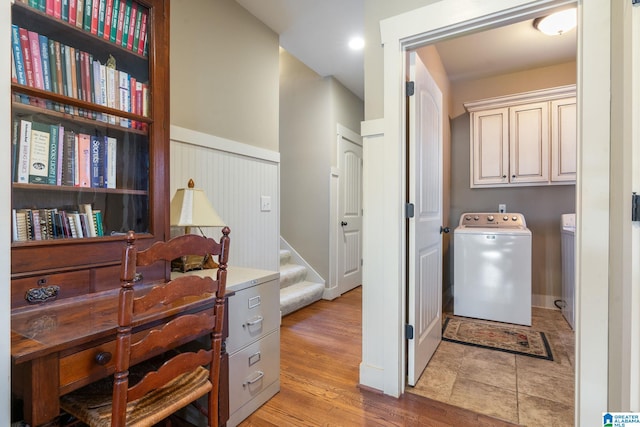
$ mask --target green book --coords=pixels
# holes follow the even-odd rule
[[[110,32],[110,36],[109,40],[113,43],[117,42],[116,41],[117,30],[119,13],[120,4],[120,0],[114,0],[113,3],[113,8],[111,24]]]
[[[92,1],[94,0],[85,0],[84,8],[83,25],[83,29],[86,31],[90,32],[91,30],[92,8]]]
[[[128,36],[129,30],[129,25],[131,14],[131,8],[132,4],[131,0],[127,0],[125,7],[124,19],[122,25],[123,23],[122,30],[122,39],[121,44],[123,47],[127,47]]]
[[[105,20],[106,10],[106,0],[98,0],[100,1],[99,6],[98,25],[97,32],[98,37],[103,37],[104,33]]]
[[[56,185],[57,181],[58,157],[58,150],[59,134],[60,126],[57,124],[53,125],[50,125],[50,132],[49,155],[49,162],[47,183],[50,185]]]

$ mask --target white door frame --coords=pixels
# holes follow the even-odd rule
[[[360,380],[363,385],[378,389],[389,395],[398,396],[404,391],[405,357],[403,327],[405,317],[405,241],[403,209],[405,190],[404,101],[405,51],[445,37],[519,21],[553,8],[573,3],[566,0],[487,0],[480,2],[469,0],[442,0],[427,6],[381,21],[381,34],[384,52],[384,119],[363,124],[365,171],[364,207],[365,211],[364,236],[365,265],[363,281],[366,291],[363,295],[363,358],[360,368]],[[608,318],[609,188],[610,104],[610,0],[591,0],[579,3],[578,72],[578,175],[576,211],[578,215],[576,263],[578,288],[576,292],[576,425],[592,425],[607,408]],[[384,226],[384,248],[375,248],[381,234],[375,226]],[[380,183],[375,189],[369,187],[370,183]]]

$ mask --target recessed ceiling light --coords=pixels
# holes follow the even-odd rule
[[[534,27],[546,35],[561,35],[575,28],[577,23],[577,10],[574,8],[565,10],[540,18],[536,18],[533,22]]]
[[[360,37],[354,37],[352,38],[351,38],[348,44],[351,49],[354,50],[360,50],[364,48],[364,39]]]

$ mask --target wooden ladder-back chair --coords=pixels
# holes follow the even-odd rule
[[[212,239],[190,234],[176,237],[166,242],[158,242],[145,250],[137,251],[134,232],[129,232],[122,259],[115,358],[115,372],[113,378],[106,379],[108,386],[91,385],[61,397],[62,409],[92,427],[133,427],[152,426],[208,393],[208,426],[218,426],[218,398],[226,281],[229,244],[229,228],[225,227],[219,243]],[[161,260],[167,262],[184,255],[207,255],[219,256],[219,266],[216,278],[185,275],[141,291],[135,290],[138,278],[137,267],[147,266]],[[194,351],[168,351],[207,334],[211,337],[211,346]],[[206,309],[180,310],[180,306],[208,294],[215,295],[214,304],[206,304]],[[160,354],[162,363],[160,368],[147,360]],[[106,390],[100,397],[94,390]],[[158,313],[163,313],[162,322],[158,321]],[[133,384],[133,377],[143,378]]]

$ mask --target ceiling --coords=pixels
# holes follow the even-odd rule
[[[356,35],[364,36],[364,0],[235,0],[241,5],[279,35],[280,46],[321,76],[333,76],[360,98],[364,100],[364,80],[363,51],[352,51],[347,45],[350,38]],[[534,29],[531,20],[441,42],[436,45],[449,78],[453,82],[479,78],[570,61],[576,58],[576,30],[571,31],[561,36],[546,36]]]

